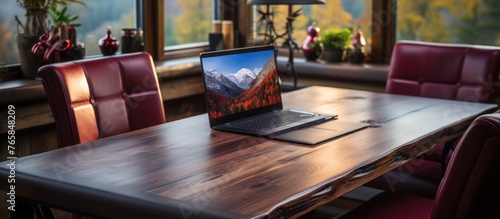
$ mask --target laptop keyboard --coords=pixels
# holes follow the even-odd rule
[[[289,124],[302,120],[316,116],[314,114],[306,113],[291,111],[282,111],[278,112],[268,115],[270,116],[264,116],[256,118],[252,118],[252,119],[237,123],[232,123],[231,126],[239,129],[246,130],[261,130],[270,129],[283,126]]]

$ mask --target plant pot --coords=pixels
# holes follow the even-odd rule
[[[22,75],[25,78],[32,79],[38,77],[37,73],[39,69],[42,65],[41,61],[31,53],[33,45],[37,43],[39,39],[39,35],[32,35],[18,34],[17,39],[17,44],[19,52],[20,63],[21,67]]]
[[[341,62],[345,59],[344,58],[345,51],[342,49],[330,47],[325,47],[324,50],[324,56],[326,61],[329,62]]]
[[[360,51],[355,51],[351,53],[350,53],[349,57],[348,60],[349,58],[349,63],[356,64],[362,64],[364,62],[365,54]]]

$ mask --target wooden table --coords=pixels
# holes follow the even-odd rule
[[[284,94],[285,107],[339,115],[339,120],[369,122],[372,126],[313,147],[281,141],[209,130],[207,115],[201,115],[88,143],[16,159],[15,192],[17,197],[60,208],[106,218],[265,218],[296,217],[332,200],[437,145],[460,135],[476,116],[493,111],[497,106],[493,104],[471,103],[322,87],[311,87]],[[9,168],[6,161],[0,164],[1,190],[8,191]]]

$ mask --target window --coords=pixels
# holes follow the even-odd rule
[[[208,34],[211,30],[212,12],[212,0],[166,0],[164,4],[164,47],[168,50],[177,45],[202,43],[207,44],[208,38]]]
[[[361,28],[367,41],[367,51],[371,53],[370,60],[379,63],[388,63],[394,41],[406,39],[450,43],[464,43],[500,46],[500,22],[500,14],[495,12],[500,10],[500,2],[495,0],[425,0],[421,1],[403,0],[328,0],[325,5],[311,5],[293,6],[294,11],[302,8],[302,13],[294,22],[293,38],[300,45],[305,38],[307,26],[314,22],[323,30],[333,27],[342,27]],[[195,0],[191,1],[175,0],[157,0],[153,1],[137,0],[85,0],[87,8],[77,5],[70,6],[69,13],[80,16],[77,22],[83,25],[77,29],[77,40],[85,43],[87,56],[100,54],[97,42],[105,33],[108,26],[112,28],[113,36],[121,40],[121,28],[143,26],[147,50],[158,60],[197,55],[206,48],[208,35],[216,7],[222,9],[221,19],[234,19],[235,27],[239,35],[239,46],[243,46],[248,39],[259,40],[257,24],[259,17],[255,9],[260,8],[264,11],[264,6],[246,7],[246,1],[230,0]],[[0,11],[0,66],[19,62],[16,40],[17,26],[13,16],[24,17],[24,12],[13,0],[3,2]],[[288,12],[287,6],[271,6],[275,14],[274,20],[278,35],[283,33]]]
[[[87,9],[79,5],[72,4],[68,9],[70,14],[78,14],[79,16],[78,22],[82,24],[81,26],[77,28],[77,41],[82,41],[85,45],[86,51],[86,55],[96,55],[101,54],[98,45],[98,40],[105,36],[108,26],[112,29],[112,36],[120,40],[122,34],[121,29],[125,27],[137,27],[136,22],[136,0],[109,0],[105,1],[99,0],[85,0],[87,7]]]
[[[211,26],[213,6],[212,0],[158,0],[153,1],[129,0],[84,0],[87,8],[78,4],[69,4],[67,14],[80,16],[76,22],[82,24],[77,30],[77,41],[85,43],[86,56],[101,55],[98,45],[98,40],[106,35],[107,27],[111,27],[112,35],[120,41],[123,27],[137,27],[150,25],[144,34],[149,36],[150,46],[146,49],[151,53],[155,53],[157,49],[161,55],[157,55],[157,58],[164,58],[163,54],[173,53],[175,57],[186,55],[196,55],[208,45],[208,36]],[[0,59],[0,65],[13,64],[20,62],[16,43],[17,25],[14,19],[15,14],[22,20],[24,16],[24,10],[13,1],[6,1],[0,9],[0,29],[3,33],[0,37],[0,51],[2,55]],[[152,13],[163,16],[163,21],[159,22],[153,17],[148,20],[144,19]],[[191,53],[185,53],[191,48],[200,48]],[[139,7],[142,11],[143,15],[136,13]]]
[[[398,0],[397,27],[397,40],[414,40],[435,42],[472,44],[500,46],[500,13],[500,1],[496,0],[477,0],[473,1],[469,0],[427,0],[423,1],[405,0]]]
[[[80,17],[74,22],[82,24],[77,29],[77,42],[83,42],[85,46],[86,56],[101,54],[98,45],[98,40],[105,36],[108,27],[111,27],[112,34],[115,38],[120,39],[121,33],[121,28],[126,27],[136,27],[136,0],[84,0],[87,7],[77,4],[68,4],[68,14],[72,16],[77,15]],[[19,62],[18,48],[16,43],[17,27],[14,17],[16,15],[24,22],[24,9],[18,6],[15,1],[5,1],[0,9],[0,28],[4,34],[0,35],[0,51],[2,55],[0,58],[0,65],[15,63]],[[54,22],[50,21],[49,25]]]
[[[323,5],[297,5],[292,7],[294,12],[302,8],[302,15],[298,16],[293,23],[293,38],[299,45],[303,42],[307,35],[307,27],[314,22],[322,31],[331,28],[351,28],[354,32],[359,28],[364,34],[367,40],[371,39],[372,11],[372,0],[329,0]],[[288,14],[288,6],[284,5],[278,5],[276,6],[271,6],[270,9],[274,14],[274,24],[278,35],[285,32],[286,21]],[[263,37],[258,35],[262,33],[262,27],[257,26],[259,17],[259,15],[255,13],[254,30],[256,30],[253,37],[258,40],[263,40]],[[266,6],[258,6],[259,10],[266,11]],[[370,42],[368,41],[367,46],[367,50],[369,50]]]
[[[3,1],[0,10],[0,54],[1,52],[0,61],[0,65],[15,63],[19,62],[19,58],[17,46],[16,42],[17,28],[16,21],[14,20],[14,16],[17,15],[21,18],[24,14],[24,10],[16,5],[16,1]]]

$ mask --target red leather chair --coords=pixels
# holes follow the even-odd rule
[[[162,98],[154,65],[149,54],[145,53],[135,53],[124,55],[106,57],[88,60],[83,60],[45,65],[38,70],[53,113],[56,125],[59,143],[61,147],[92,141],[97,139],[147,127],[160,124],[166,122]]]
[[[46,65],[40,68],[38,74],[43,79],[42,83],[48,98],[56,124],[59,146],[62,147],[92,141],[97,139],[164,123],[166,121],[162,98],[154,65],[150,55],[146,53],[134,53],[125,55],[112,56]],[[53,218],[52,214],[48,208],[42,206],[40,211],[36,209],[35,213],[40,217]],[[73,219],[82,218],[82,215],[74,214]]]
[[[498,85],[500,69],[500,47],[479,46],[473,45],[444,44],[410,41],[399,41],[394,48],[386,88],[386,93],[436,98],[486,103],[495,103],[498,90]]]
[[[382,218],[386,219],[395,218],[437,218],[441,219],[456,218],[500,218],[500,179],[498,175],[500,167],[500,140],[500,110],[493,114],[483,115],[475,119],[460,140],[440,185],[435,199],[424,198],[418,196],[386,192],[376,196],[339,218],[345,219],[356,218]]]
[[[436,98],[485,103],[495,103],[499,89],[500,59],[500,47],[434,43],[411,41],[399,41],[394,48],[386,88],[386,93]],[[454,146],[455,141],[450,141],[447,146],[440,145],[431,153],[425,155],[425,160],[419,160],[412,163],[418,163],[410,168],[414,169],[409,177],[406,173],[391,172],[366,184],[368,186],[391,191],[398,190],[421,195],[426,197],[433,198],[444,173],[445,165],[451,156],[448,150]],[[389,185],[388,179],[398,180],[399,177],[400,181]]]

